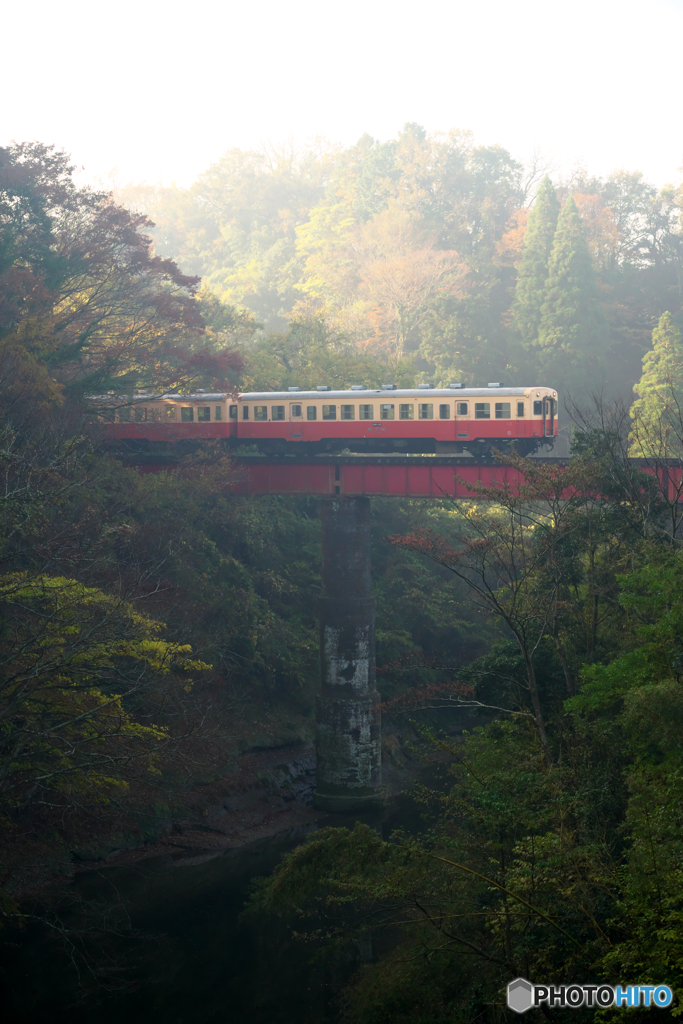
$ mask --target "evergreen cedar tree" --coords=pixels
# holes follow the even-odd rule
[[[570,195],[561,209],[550,179],[545,176],[528,220],[512,310],[512,328],[510,336],[510,353],[513,363],[517,360],[535,380],[555,380],[563,397],[599,390],[604,376],[607,341],[607,324],[598,298],[594,268],[575,201]]]
[[[574,200],[570,195],[559,216],[549,263],[538,336],[538,372],[542,379],[562,380],[564,393],[591,385],[595,389],[599,388],[604,372],[606,333],[606,323],[598,298],[592,262],[584,236],[580,216]]]
[[[631,454],[637,457],[680,457],[683,453],[683,345],[680,331],[669,312],[664,312],[652,335],[652,349],[644,355],[642,376],[633,389],[638,397],[631,407],[633,426],[631,433]]]
[[[528,218],[521,259],[519,264],[513,306],[513,328],[522,347],[527,350],[537,344],[543,305],[546,300],[546,282],[560,208],[560,204],[550,178],[546,175],[541,182],[534,204]]]

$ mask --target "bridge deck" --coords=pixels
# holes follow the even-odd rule
[[[305,460],[285,457],[277,461],[257,456],[241,456],[235,459],[238,472],[237,480],[231,487],[233,493],[252,494],[306,494],[322,496],[346,495],[351,496],[464,497],[471,495],[466,484],[500,485],[504,481],[515,484],[522,478],[516,470],[495,463],[481,464],[468,457],[428,456],[338,456]],[[543,460],[558,464],[567,463],[565,459]]]
[[[522,481],[522,475],[515,469],[496,463],[481,463],[467,456],[346,455],[302,458],[289,456],[278,458],[259,455],[233,455],[235,474],[229,485],[232,493],[250,495],[277,494],[308,495],[321,497],[338,495],[359,496],[449,497],[460,498],[473,496],[467,486],[480,485],[495,487],[507,482],[514,486]],[[630,465],[659,477],[662,494],[668,494],[670,500],[683,501],[683,461],[676,459],[660,460],[656,465],[646,459],[630,459]],[[178,464],[178,456],[127,452],[119,455],[126,463],[137,465],[142,471],[156,472]],[[569,458],[539,457],[531,460],[537,464],[563,466],[569,462]]]

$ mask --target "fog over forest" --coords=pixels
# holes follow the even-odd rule
[[[142,81],[159,85],[131,108],[131,143],[113,117],[124,169],[99,178],[55,131],[0,139],[0,911],[0,989],[10,1023],[257,1021],[269,1024],[510,1024],[507,985],[520,977],[536,985],[645,986],[627,1011],[637,1024],[681,1012],[683,985],[683,171],[663,183],[678,137],[653,156],[645,128],[625,145],[623,122],[648,120],[626,69],[623,102],[585,113],[594,136],[603,120],[612,143],[557,156],[493,135],[515,98],[500,68],[484,88],[506,93],[477,131],[434,124],[446,101],[441,90],[429,117],[390,131],[378,113],[379,87],[349,83],[363,109],[338,117],[340,143],[299,131],[312,142],[262,142],[238,125],[206,127],[217,94],[196,113],[204,143],[192,149],[192,97],[184,91],[201,58],[190,46],[185,71],[161,45],[144,59],[132,47],[105,68],[82,102],[108,104],[114,78],[127,97],[137,57]],[[425,453],[335,449],[295,457],[329,473],[330,493],[247,492],[244,469],[270,462],[237,428],[285,419],[284,405],[238,409],[244,393],[293,389],[416,388],[485,387],[556,388],[562,438],[551,454],[544,401],[500,401],[500,417],[542,418],[542,438],[435,459]],[[373,579],[357,602],[376,626],[377,715],[381,715],[382,811],[344,815],[314,809],[316,714],[321,688],[321,506],[366,509]],[[341,490],[345,465],[409,466],[414,456],[422,467],[445,466],[466,497],[359,496]],[[614,7],[594,13],[602,35],[571,18],[567,38],[514,22],[530,49],[514,55],[527,82],[534,41],[552,38],[564,71],[583,32],[591,38],[575,71],[585,97],[587,56],[601,49]],[[259,99],[267,76],[236,12],[230,36],[200,22],[211,54],[219,34],[226,77],[246,60]],[[612,1022],[620,1007],[572,1006],[530,1008],[529,1020]],[[641,32],[668,54],[679,8],[659,2]],[[307,87],[317,111],[316,77],[269,33],[266,45],[293,69],[282,90]],[[339,36],[378,54],[377,80],[392,55],[345,20]],[[613,38],[634,41],[640,9],[628,5]],[[444,30],[434,46],[462,77],[454,41]],[[641,147],[645,160],[609,171],[605,159]],[[441,408],[455,444],[459,388]],[[278,470],[294,464],[289,433],[272,456]],[[129,38],[126,11],[110,16],[114,40]],[[143,163],[164,158],[169,173],[154,184]],[[193,150],[176,185],[172,157]],[[95,149],[107,137],[105,116],[92,126]],[[581,138],[578,114],[568,125],[566,146]],[[339,671],[340,686],[357,671],[351,657]],[[430,396],[424,423],[441,425]],[[550,118],[551,86],[537,101]],[[169,67],[180,81],[174,110]],[[565,74],[557,104],[569,104]],[[665,85],[673,70],[660,54]]]
[[[550,384],[582,401],[589,392],[629,395],[639,378],[654,328],[664,311],[680,317],[682,186],[657,188],[636,169],[595,177],[587,168],[557,176],[541,158],[524,167],[500,146],[481,146],[470,132],[455,130],[430,134],[417,124],[407,124],[395,138],[382,143],[364,134],[354,146],[268,146],[258,150],[229,150],[187,189],[119,185],[115,201],[151,217],[155,250],[202,280],[202,287],[232,309],[251,312],[256,330],[247,361],[267,375],[257,386],[303,383],[265,341],[268,334],[284,334],[292,345],[301,324],[316,324],[333,347],[350,349],[411,370],[417,381],[481,383],[489,379]]]

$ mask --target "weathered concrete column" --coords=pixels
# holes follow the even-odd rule
[[[375,688],[375,624],[370,572],[370,501],[364,497],[340,497],[321,500],[322,540],[322,592],[319,603],[321,688],[317,700],[316,723],[317,785],[314,796],[314,806],[326,811],[341,812],[378,809],[382,806],[379,695]]]

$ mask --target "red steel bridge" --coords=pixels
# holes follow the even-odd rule
[[[523,482],[523,476],[517,469],[494,462],[482,462],[470,457],[417,455],[345,455],[309,457],[287,456],[276,458],[260,455],[234,455],[235,473],[229,485],[231,493],[257,496],[266,494],[361,497],[386,496],[436,498],[472,498],[472,486],[492,487]],[[663,460],[656,465],[646,459],[631,459],[631,465],[648,473],[656,473],[660,479],[662,494],[668,494],[669,500],[683,500],[683,467],[679,459]],[[143,453],[123,455],[124,461],[136,465],[144,472],[156,472],[175,465],[178,457]],[[533,458],[534,463],[561,467],[568,464],[568,458]]]
[[[252,495],[269,494],[307,494],[325,497],[343,496],[464,497],[470,496],[467,485],[497,486],[504,482],[514,484],[522,478],[517,470],[496,463],[480,464],[475,459],[444,456],[355,456],[351,455],[303,460],[287,457],[277,461],[256,456],[236,458],[237,479],[231,488],[233,492]],[[562,464],[568,460],[552,459],[553,463]]]

